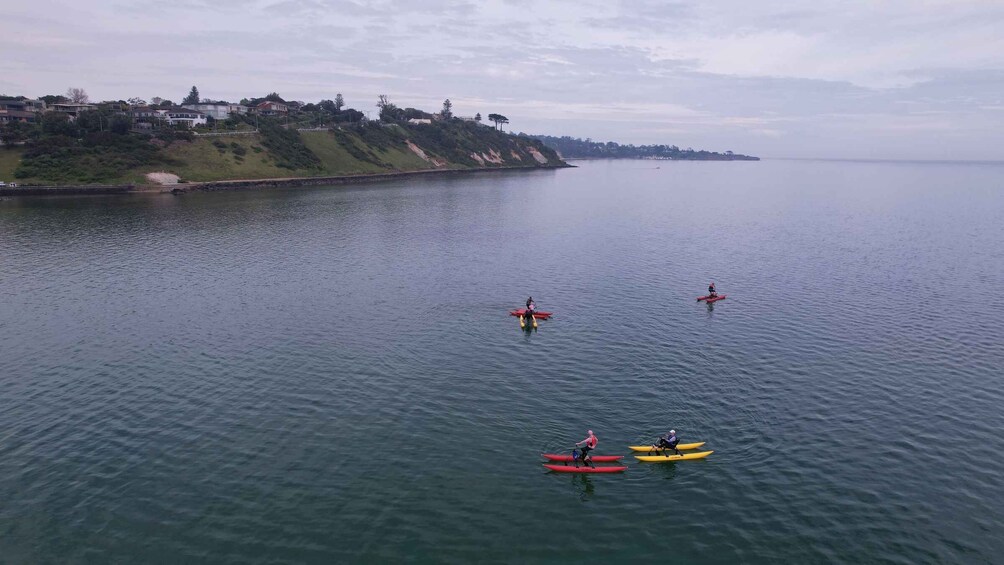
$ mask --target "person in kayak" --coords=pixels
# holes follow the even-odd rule
[[[661,436],[653,446],[653,450],[658,449],[673,450],[678,455],[684,455],[676,448],[679,442],[675,430],[671,430],[668,434]]]
[[[598,439],[594,434],[592,430],[588,430],[586,439],[576,443],[576,447],[582,446],[582,450],[579,458],[583,463],[589,464],[588,453],[595,448],[598,443]]]
[[[709,298],[713,298],[717,297],[716,286],[715,288],[715,284],[712,280],[708,288],[708,296]]]

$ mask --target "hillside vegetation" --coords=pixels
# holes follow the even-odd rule
[[[16,180],[14,176],[15,171],[19,164],[22,158],[23,152],[22,148],[14,148],[0,147],[0,181],[10,182]]]
[[[528,136],[540,141],[560,154],[562,158],[605,159],[613,158],[682,160],[751,161],[759,161],[758,157],[744,155],[726,151],[721,153],[703,150],[695,150],[691,148],[682,149],[674,145],[623,145],[613,142],[595,142],[590,139],[584,140],[567,136],[558,137],[543,135]]]
[[[183,182],[353,175],[424,170],[517,167],[559,167],[565,165],[555,152],[536,140],[510,135],[476,123],[453,119],[420,124],[362,122],[306,132],[284,127],[280,122],[262,118],[258,133],[247,135],[196,136],[191,133],[166,131],[153,136],[128,131],[89,133],[77,140],[60,130],[33,141],[18,155],[21,159],[14,169],[12,177],[23,184],[144,183],[146,173],[163,172],[175,174]],[[0,166],[14,159],[3,159]]]

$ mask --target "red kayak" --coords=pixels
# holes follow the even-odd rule
[[[599,467],[579,466],[547,464],[543,466],[552,471],[568,473],[617,473],[627,470],[627,466],[611,466]]]
[[[540,454],[545,458],[551,461],[560,462],[573,462],[575,461],[571,455],[547,454]],[[590,456],[591,461],[596,462],[612,462],[620,460],[624,456],[602,455]]]
[[[538,312],[540,311],[534,313],[534,317],[538,319],[547,319],[554,314],[551,312]],[[510,311],[510,316],[521,316],[525,315],[526,309],[517,309]]]
[[[728,295],[719,295],[715,297],[710,297],[710,295],[699,297],[698,296],[697,301],[705,301],[708,303],[712,303],[721,300],[725,299]]]

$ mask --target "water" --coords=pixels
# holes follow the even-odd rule
[[[403,180],[382,185],[187,195],[4,200],[0,208],[0,563],[656,562],[747,563],[999,563],[1004,550],[1004,382],[1004,165],[763,161],[759,163],[661,163],[583,161],[576,170]],[[600,437],[599,453],[620,453],[673,427],[684,441],[706,440],[715,453],[704,461],[631,466],[623,476],[554,475],[543,472],[539,452],[566,450],[592,427]],[[530,335],[505,313],[530,295],[556,316]],[[694,301],[712,278],[729,298],[710,308]]]

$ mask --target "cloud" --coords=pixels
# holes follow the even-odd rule
[[[0,86],[9,93],[35,95],[64,91],[70,85],[86,87],[92,98],[122,98],[135,95],[180,98],[193,83],[209,97],[235,99],[277,91],[292,99],[315,100],[342,92],[351,105],[370,111],[377,94],[388,93],[399,105],[434,108],[449,96],[459,114],[501,112],[519,129],[633,143],[662,143],[783,155],[854,153],[860,147],[892,157],[916,154],[937,157],[949,138],[956,153],[975,152],[982,158],[1000,158],[1004,125],[1004,33],[1004,5],[996,2],[892,0],[861,5],[825,0],[794,7],[788,2],[617,0],[581,0],[573,4],[502,0],[190,0],[93,1],[82,5],[40,0],[5,7],[6,32],[0,36]]]

